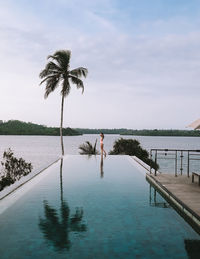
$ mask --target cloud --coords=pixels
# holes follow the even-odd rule
[[[183,111],[188,117],[198,109],[197,98],[200,93],[199,83],[200,53],[199,49],[200,41],[200,32],[197,28],[198,20],[193,23],[182,17],[173,17],[151,21],[143,20],[137,24],[133,23],[130,30],[124,28],[127,21],[117,20],[116,16],[121,12],[112,1],[66,1],[58,0],[56,7],[53,1],[45,0],[38,12],[37,0],[35,5],[27,7],[17,6],[11,1],[3,5],[1,10],[0,31],[1,36],[0,51],[1,62],[0,67],[2,74],[0,79],[1,91],[0,100],[1,104],[0,119],[13,119],[32,120],[41,124],[58,125],[60,104],[59,91],[51,95],[47,101],[43,100],[43,87],[38,87],[39,81],[38,74],[45,64],[47,55],[52,54],[55,50],[68,48],[72,50],[71,67],[86,66],[89,70],[89,75],[85,82],[85,93],[83,97],[78,91],[73,90],[71,96],[66,101],[66,125],[71,125],[75,127],[137,127],[175,127],[181,127],[184,123]],[[56,11],[51,13],[54,6]],[[183,23],[186,29],[182,28]],[[120,17],[126,14],[122,13]]]

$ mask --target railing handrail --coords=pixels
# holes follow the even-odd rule
[[[157,160],[159,159],[158,154],[159,155],[164,154],[159,152],[164,152],[166,156],[166,152],[175,152],[167,155],[175,155],[175,157],[173,158],[169,158],[165,157],[159,158],[161,159],[174,159],[175,161],[175,176],[177,176],[177,170],[178,154],[180,154],[181,166],[180,170],[182,176],[183,166],[183,153],[186,152],[187,154],[187,175],[189,178],[190,165],[190,161],[193,160],[200,160],[200,158],[194,158],[194,155],[198,156],[199,154],[196,153],[200,153],[200,150],[198,149],[176,149],[168,148],[170,149],[164,148],[154,148],[150,149],[150,157],[152,160],[152,153],[154,150],[155,154],[155,164],[157,164]],[[157,171],[158,170],[154,169],[155,171],[154,175],[156,176]],[[153,168],[150,168],[150,174],[152,169]],[[190,156],[193,156],[193,158],[190,158]],[[197,154],[194,154],[195,153]]]
[[[187,151],[192,152],[200,152],[200,150],[196,149],[167,149],[157,148],[153,148],[149,150],[156,151],[168,151],[166,152],[171,151],[178,151],[189,152]]]

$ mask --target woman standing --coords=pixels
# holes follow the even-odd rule
[[[103,138],[104,140],[104,135],[101,131],[100,136],[101,137],[100,140],[101,153],[103,156],[103,153],[106,157],[106,153],[104,149]]]

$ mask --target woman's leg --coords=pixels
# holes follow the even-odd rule
[[[103,150],[104,150],[103,148],[103,144],[100,145],[101,149],[101,153],[103,156]]]
[[[106,157],[106,152],[103,147],[104,156],[105,155]]]
[[[106,151],[104,150],[104,146],[105,145],[101,144],[101,154],[104,154],[106,157]]]

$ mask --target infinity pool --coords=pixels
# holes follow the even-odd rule
[[[200,244],[200,237],[166,202],[159,194],[152,196],[152,190],[145,178],[145,174],[129,156],[107,156],[104,160],[99,156],[66,156],[64,159],[45,171],[1,202],[0,207],[0,258],[35,258],[164,258],[197,258]]]

